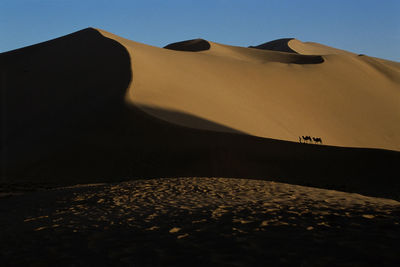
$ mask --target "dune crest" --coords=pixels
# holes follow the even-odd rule
[[[249,48],[253,48],[263,50],[277,51],[290,53],[294,53],[304,55],[328,55],[332,54],[343,55],[347,55],[351,56],[356,54],[347,51],[335,48],[321,44],[313,42],[303,42],[295,38],[283,38],[264,43],[256,46],[249,46]]]
[[[303,42],[297,39],[290,39],[287,44],[289,48],[293,50],[294,52],[305,55],[329,55],[333,54],[338,55],[343,55],[354,56],[355,54],[347,51],[331,47],[317,43],[313,42]]]
[[[294,39],[295,38],[281,38],[283,39],[279,39],[271,41],[255,46],[249,46],[249,48],[254,48],[258,49],[267,50],[277,51],[293,53],[298,53],[294,50],[288,45],[290,41]]]

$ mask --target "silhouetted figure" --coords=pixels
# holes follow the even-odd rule
[[[319,143],[322,144],[322,139],[318,137],[314,137],[312,138],[315,143]]]
[[[304,141],[304,142],[308,141],[312,142],[312,140],[311,136],[302,136],[302,138]]]
[[[302,143],[302,140],[300,136],[299,137],[299,143]]]

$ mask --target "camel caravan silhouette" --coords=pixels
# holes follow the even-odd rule
[[[299,137],[299,142],[302,143],[313,143],[313,142],[317,144],[319,143],[322,144],[322,139],[319,137],[303,136]]]

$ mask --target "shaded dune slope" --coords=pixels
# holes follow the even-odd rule
[[[1,155],[4,168],[19,169],[20,173],[25,173],[24,166],[35,165],[37,161],[51,153],[62,149],[67,143],[83,136],[95,134],[98,126],[107,127],[107,122],[113,118],[123,102],[123,95],[131,80],[131,75],[129,55],[122,45],[115,41],[104,37],[95,29],[86,29],[57,39],[9,52],[1,55],[2,91],[5,100],[2,104],[3,114]]]
[[[173,50],[182,51],[192,51],[190,52],[204,51],[210,49],[210,44],[208,41],[201,39],[192,39],[194,40],[190,40],[179,42],[173,43],[166,46],[164,48]]]
[[[267,50],[277,51],[293,53],[298,53],[292,49],[288,44],[290,40],[295,39],[293,38],[281,38],[283,39],[279,39],[271,41],[255,46],[249,46],[249,48],[254,48],[258,49]]]
[[[87,29],[70,35],[33,46],[1,54],[2,95],[6,97],[5,120],[2,126],[3,137],[1,151],[2,159],[2,182],[22,182],[64,184],[122,180],[135,178],[204,176],[256,178],[329,188],[399,199],[399,182],[397,178],[397,165],[400,160],[400,153],[388,150],[311,145],[256,136],[248,133],[248,129],[227,123],[216,114],[216,119],[211,119],[195,109],[187,110],[172,101],[176,81],[167,79],[172,73],[165,66],[167,58],[176,58],[179,63],[183,52],[151,47],[126,40],[95,29]],[[252,52],[244,53],[238,48],[211,44],[211,50],[185,54],[190,58],[197,53],[200,66],[205,63],[199,59],[204,57],[207,62],[226,54],[229,62],[242,62],[245,66],[254,64]],[[150,52],[154,54],[154,62],[141,62],[141,57],[148,57]],[[202,104],[202,95],[195,94],[191,96]],[[193,105],[187,98],[181,99],[183,104]],[[187,77],[182,76],[180,82],[187,86]],[[209,99],[210,103],[205,110],[212,109],[213,100]],[[155,83],[149,82],[146,75],[152,76]],[[159,88],[158,79],[165,84],[164,88]],[[181,66],[178,62],[175,71],[182,71]],[[165,102],[150,102],[147,97],[157,101]],[[202,54],[212,50],[212,55]],[[165,71],[159,73],[157,66]],[[146,74],[147,68],[154,71]],[[208,93],[209,88],[201,87]],[[185,95],[185,91],[179,91],[181,95]]]

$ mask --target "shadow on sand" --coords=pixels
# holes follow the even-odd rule
[[[310,188],[270,182],[240,179],[204,178],[167,178],[131,181],[122,183],[72,187],[33,193],[0,200],[0,256],[4,266],[30,265],[51,266],[55,265],[66,266],[226,266],[376,266],[380,264],[386,266],[397,266],[400,223],[400,206],[391,201]]]

